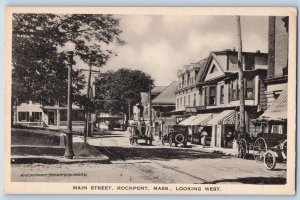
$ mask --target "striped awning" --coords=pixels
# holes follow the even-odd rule
[[[266,120],[286,120],[287,118],[287,96],[288,90],[286,85],[285,87],[281,93],[280,95],[268,109],[257,119],[260,120],[258,119]]]
[[[183,125],[187,126],[191,124],[189,123],[197,117],[197,115],[195,116],[191,116],[184,120],[179,123],[179,125]]]
[[[207,113],[205,114],[198,114],[195,119],[190,122],[189,125],[194,126],[206,126],[208,121],[213,117],[213,114],[211,113]]]
[[[225,110],[218,114],[214,115],[212,119],[208,121],[208,124],[211,125],[223,125],[227,124],[231,125],[235,125],[236,119],[236,111],[232,110]]]

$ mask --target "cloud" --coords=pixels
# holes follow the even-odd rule
[[[120,17],[121,19],[121,27],[123,31],[121,37],[125,39],[127,44],[121,47],[117,45],[115,49],[118,56],[112,57],[103,70],[107,70],[111,69],[116,70],[123,67],[141,70],[149,74],[154,78],[157,85],[167,85],[178,79],[176,75],[178,70],[185,65],[198,61],[208,56],[210,51],[217,51],[237,47],[236,21],[231,16],[206,16],[170,15],[166,16],[162,15],[154,16],[136,15],[124,15]],[[259,49],[264,52],[267,50],[267,17],[242,17],[243,51],[255,51]]]
[[[122,21],[122,27],[124,32],[130,31],[132,33],[130,34],[141,35],[145,34],[150,25],[150,24],[152,21],[152,16],[142,15],[131,15],[127,16],[123,16]]]

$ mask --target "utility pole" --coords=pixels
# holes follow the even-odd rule
[[[128,102],[128,122],[130,120],[131,116],[131,111],[130,106],[131,108],[131,103],[129,99]]]
[[[240,109],[240,125],[239,130],[242,132],[240,133],[245,133],[245,108],[244,89],[244,79],[243,66],[242,47],[242,42],[241,27],[240,16],[236,16],[237,23],[237,27],[238,45],[238,61],[239,79],[238,77],[239,91]]]
[[[96,52],[94,51],[92,51],[91,54],[91,62],[93,63],[89,64],[88,84],[87,89],[87,98],[90,99],[91,80],[92,66],[92,65],[95,61],[95,56]],[[86,131],[84,135],[84,142],[88,141],[87,140],[87,136],[92,136],[92,133],[89,134],[89,128],[90,114],[89,110],[87,110],[86,115],[86,119],[85,123]]]
[[[151,85],[149,82],[149,116],[150,126],[152,126],[152,110],[151,95]]]

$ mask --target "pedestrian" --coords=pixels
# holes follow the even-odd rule
[[[204,149],[206,145],[206,138],[208,135],[208,134],[204,129],[204,132],[203,130],[201,134],[203,147]]]
[[[230,131],[226,134],[225,141],[225,148],[228,148],[230,146],[228,145],[231,139],[232,139],[232,135],[233,135],[231,131]]]

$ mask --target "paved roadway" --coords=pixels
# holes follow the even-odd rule
[[[284,184],[286,180],[286,164],[280,162],[274,171],[267,171],[262,163],[251,160],[243,160],[238,158],[227,156],[221,153],[215,152],[208,152],[200,147],[194,146],[190,146],[190,148],[162,146],[159,141],[155,141],[151,147],[141,143],[142,144],[129,145],[129,132],[111,131],[88,139],[89,143],[111,158],[112,164],[98,164],[94,163],[74,164],[53,164],[49,165],[41,164],[32,164],[12,165],[12,181],[39,181],[62,182],[91,182],[114,183],[213,183],[217,183],[276,184]],[[32,175],[38,173],[45,174],[40,176]],[[70,173],[74,175],[65,175]]]

